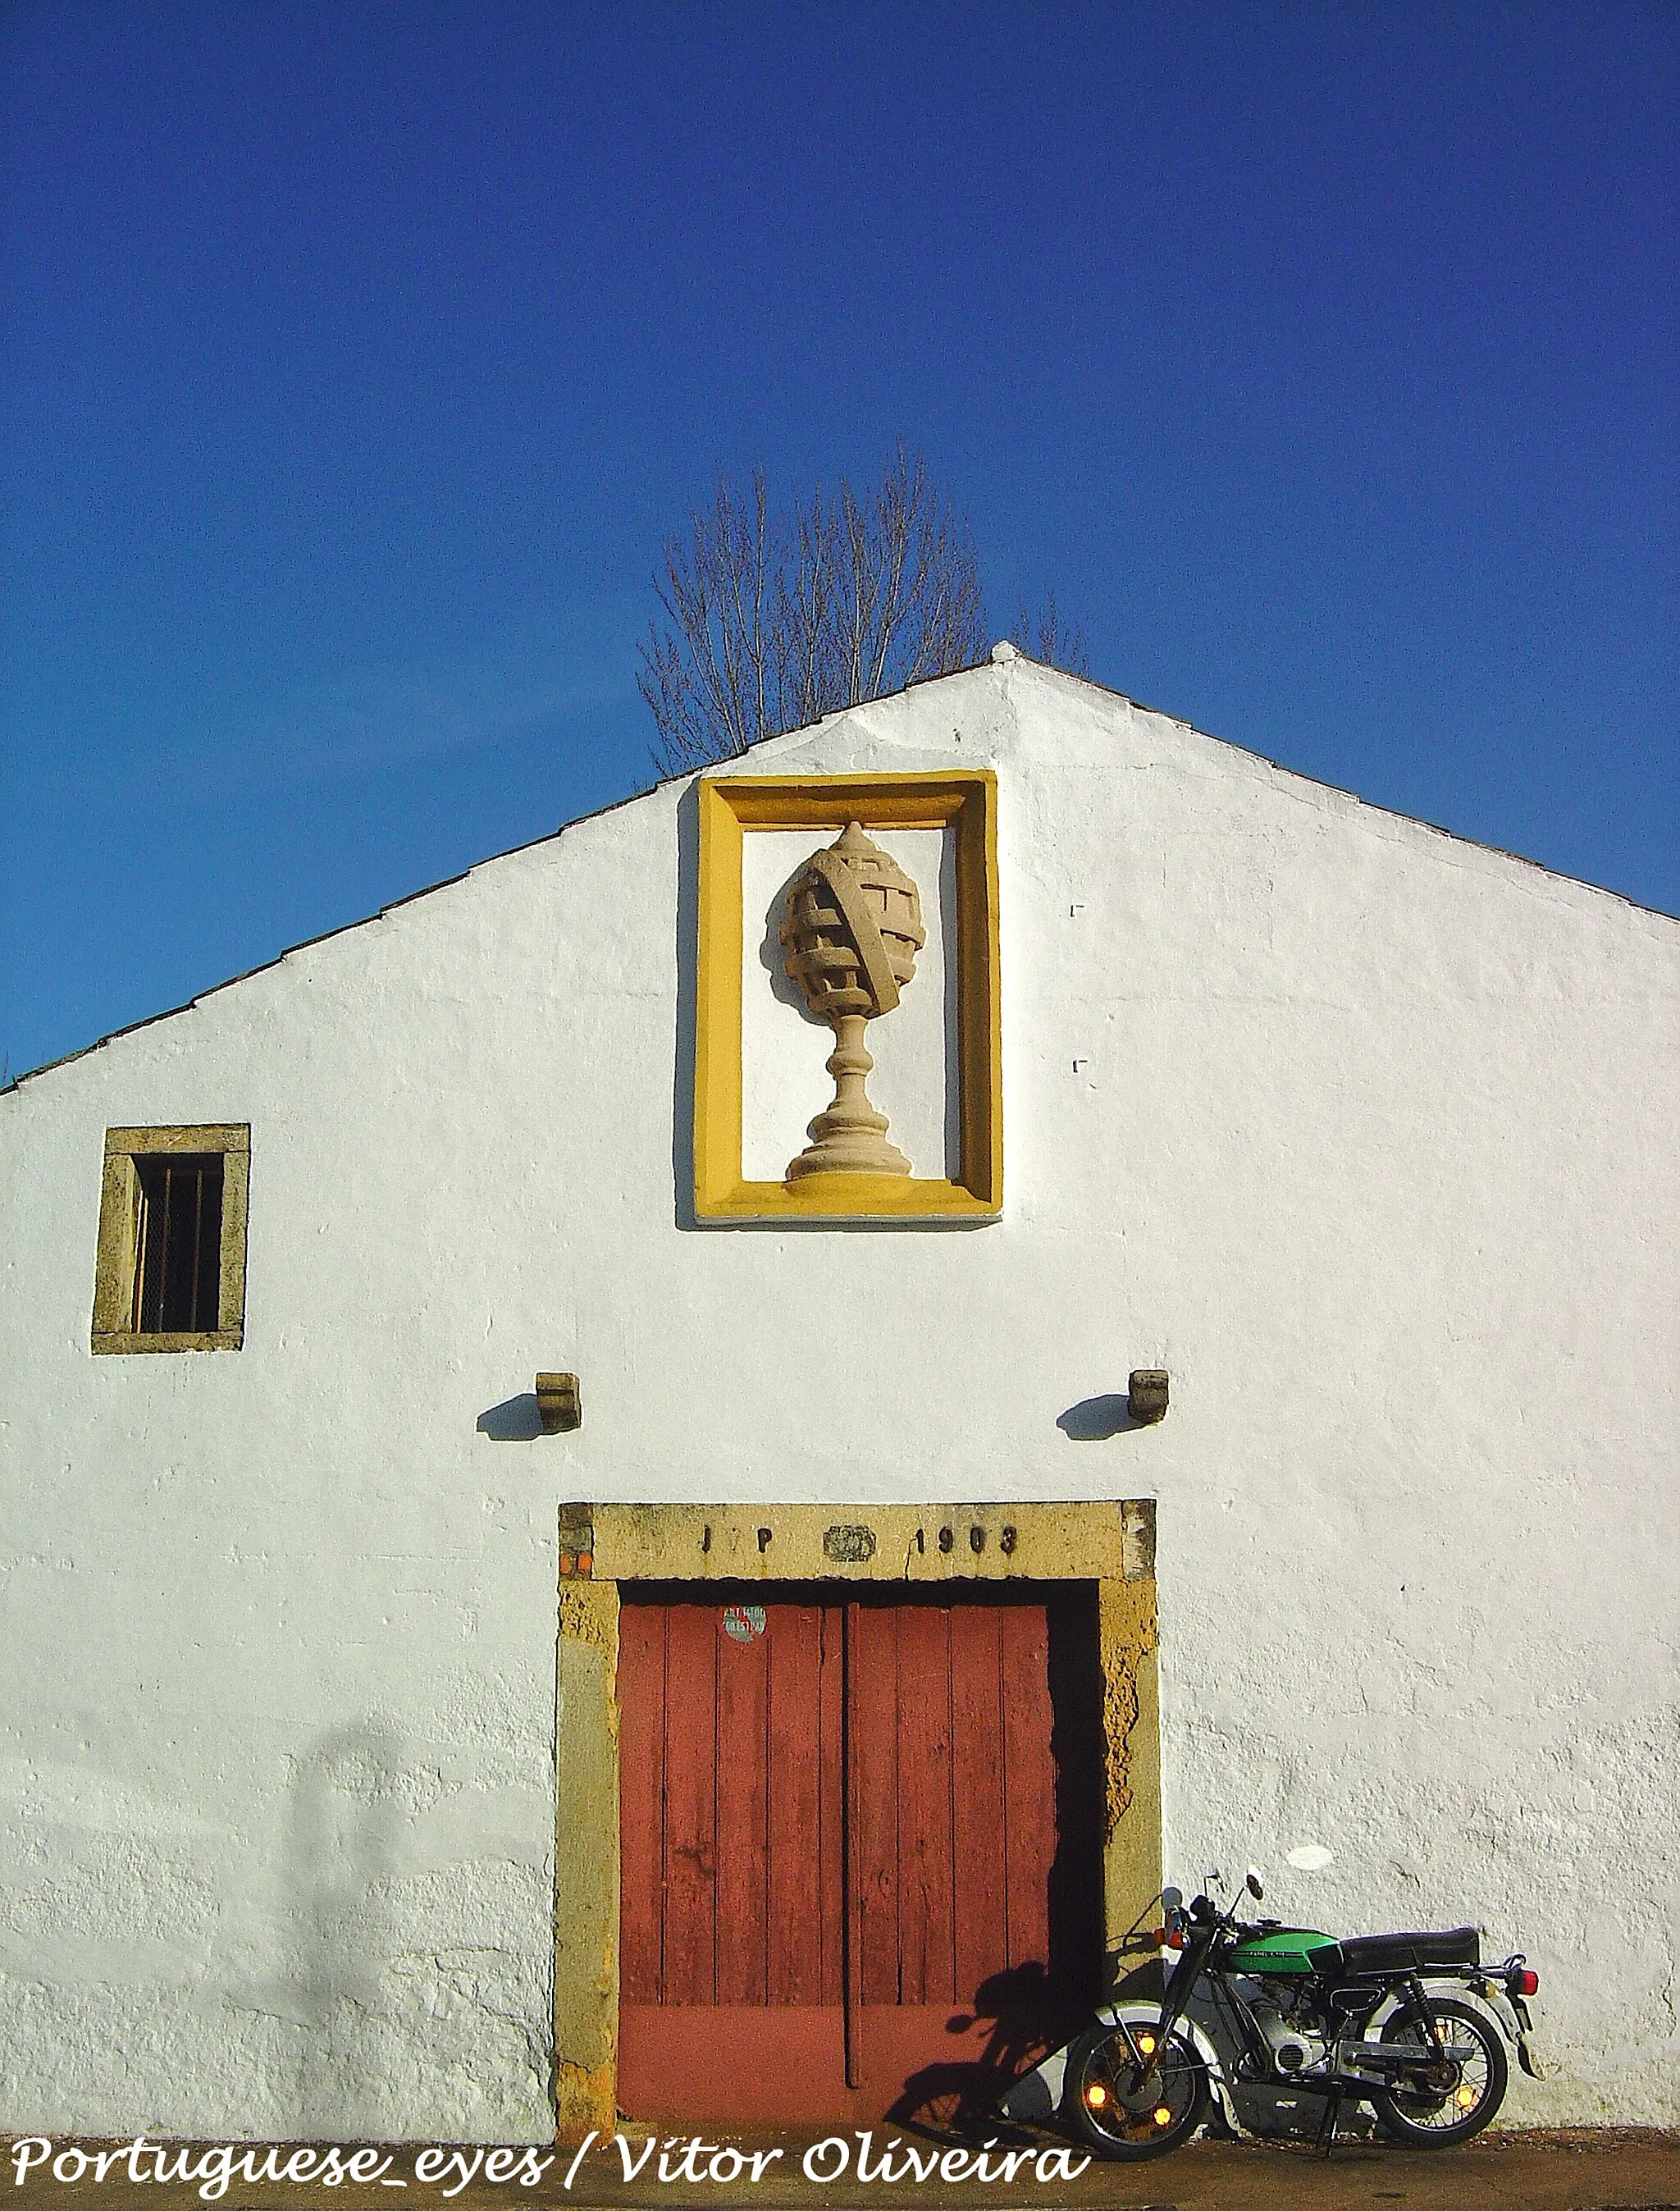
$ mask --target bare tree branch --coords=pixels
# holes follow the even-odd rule
[[[662,615],[639,648],[638,686],[656,721],[655,762],[662,774],[678,773],[740,754],[759,739],[982,658],[987,616],[970,529],[934,491],[923,457],[899,445],[873,494],[861,496],[845,479],[833,499],[820,486],[782,512],[772,512],[761,468],[741,496],[720,475],[709,507],[694,513],[688,535],[666,539],[653,588]],[[1035,622],[1023,609],[1013,628],[1014,642],[1035,658],[1083,675],[1088,671],[1085,633],[1062,624],[1052,595]]]
[[[1046,594],[1043,610],[1035,621],[1023,606],[1012,629],[1012,640],[1023,652],[1041,662],[1080,676],[1089,675],[1089,657],[1085,634],[1082,626],[1068,627],[1061,621],[1053,592]]]
[[[653,586],[664,621],[653,623],[641,647],[638,684],[655,718],[654,761],[667,775],[737,755],[758,739],[926,677],[976,663],[986,650],[984,608],[972,537],[930,486],[924,461],[898,448],[873,496],[861,499],[844,481],[835,500],[820,488],[786,513],[771,516],[762,470],[754,470],[750,498],[740,498],[720,476],[710,509],[692,517],[692,540],[668,538]]]

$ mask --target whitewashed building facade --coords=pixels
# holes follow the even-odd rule
[[[1324,788],[1105,691],[1013,657],[846,712],[571,826],[16,1084],[0,1099],[3,1700],[0,1706],[0,2126],[86,2133],[539,2139],[619,2105],[635,1901],[619,1897],[619,1599],[692,1578],[811,1591],[865,1580],[1100,1583],[1104,1938],[1109,1949],[1161,1880],[1266,1865],[1273,1909],[1338,1932],[1476,1922],[1538,1966],[1542,2084],[1514,2079],[1510,2121],[1680,2121],[1677,1591],[1680,1588],[1680,923]],[[919,886],[926,942],[897,1011],[869,1025],[870,1088],[924,1196],[837,1219],[774,1196],[819,1107],[833,1041],[788,985],[776,928],[790,871],[853,817]],[[582,1425],[545,1433],[533,1393],[539,1372],[577,1377]],[[1167,1374],[1165,1418],[1127,1414],[1128,1377]],[[809,2010],[868,2001],[814,1960]],[[166,1166],[181,1239],[156,1281]],[[1283,1862],[1305,1839],[1337,1854],[1311,1878]],[[717,791],[758,781],[767,812]]]

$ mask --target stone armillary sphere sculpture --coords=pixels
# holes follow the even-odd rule
[[[801,988],[813,1015],[832,1024],[837,1044],[825,1065],[837,1083],[834,1102],[809,1125],[813,1142],[786,1169],[788,1183],[825,1172],[909,1175],[911,1163],[885,1138],[889,1121],[869,1103],[863,1084],[874,1063],[862,1042],[866,1022],[893,1010],[926,940],[916,883],[852,821],[833,845],[813,854],[789,887],[780,934],[789,977]]]

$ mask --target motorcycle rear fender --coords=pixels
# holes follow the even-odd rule
[[[1061,2108],[1071,2042],[1055,2051],[1014,2082],[996,2107],[1003,2117],[1042,2123],[1052,2119]],[[1215,2046],[1202,2027],[1192,2019],[1182,2018],[1177,2028],[1192,2041],[1233,2135],[1242,2131]],[[1159,2003],[1133,2002],[1101,2007],[1093,2014],[1092,2025],[1155,2028],[1160,2021]]]
[[[1422,1984],[1427,1996],[1458,1999],[1488,2014],[1515,2050],[1520,2066],[1529,2076],[1538,2080],[1542,2077],[1530,2051],[1526,2033],[1509,1998],[1496,1982],[1490,1983],[1489,1994],[1467,1981],[1425,1977]],[[1391,1991],[1369,2016],[1365,2032],[1378,2030],[1400,2007],[1401,1998]]]

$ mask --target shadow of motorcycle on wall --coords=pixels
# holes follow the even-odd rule
[[[1013,2081],[1067,2040],[1088,2015],[1087,2009],[1053,1984],[1042,1962],[1034,1960],[990,1975],[976,1990],[973,2014],[954,2014],[948,2025],[952,2035],[967,2033],[977,2022],[989,2023],[987,2039],[978,2058],[926,2065],[906,2080],[903,2092],[885,2115],[891,2123],[934,2142],[955,2145],[991,2138],[1001,2143],[1029,2143],[1037,2137],[999,2118],[997,2105]]]

